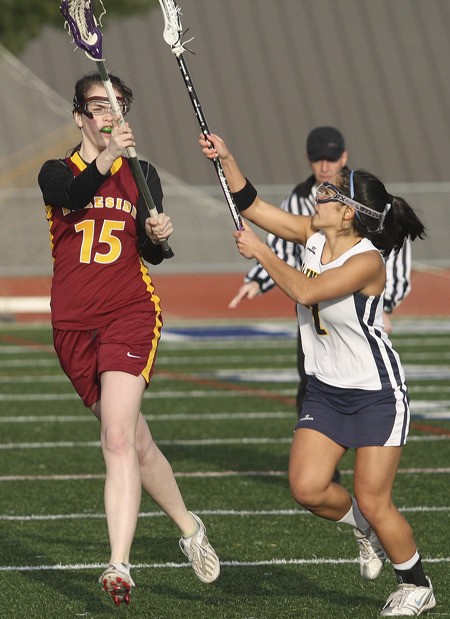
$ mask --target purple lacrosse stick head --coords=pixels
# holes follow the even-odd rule
[[[102,60],[102,34],[97,25],[97,22],[93,13],[93,0],[61,0],[60,11],[67,23],[69,27],[75,43],[78,47],[82,49],[94,60]]]

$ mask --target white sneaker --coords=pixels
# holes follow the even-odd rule
[[[363,578],[367,580],[375,580],[380,574],[387,557],[383,548],[374,531],[370,528],[369,532],[365,535],[359,528],[354,528],[353,532],[359,547],[360,557],[359,555],[360,573]]]
[[[220,571],[220,565],[218,557],[208,540],[205,527],[200,518],[191,512],[189,512],[199,527],[196,532],[191,536],[186,538],[182,537],[179,542],[180,548],[189,560],[196,575],[202,582],[207,583],[213,582],[219,577]]]
[[[132,579],[127,566],[123,565],[123,570],[118,567],[119,564],[114,565],[110,564],[105,570],[99,578],[99,582],[104,590],[109,593],[112,597],[116,606],[120,606],[122,602],[129,606],[131,599],[130,595],[131,591],[131,587],[135,585]]]
[[[416,586],[412,584],[403,583],[399,585],[398,589],[390,595],[385,605],[379,615],[383,617],[402,616],[419,616],[425,611],[435,607],[436,603],[431,582],[427,577],[429,587],[421,586]]]

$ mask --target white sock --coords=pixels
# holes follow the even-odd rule
[[[410,570],[418,561],[420,557],[417,551],[416,549],[416,551],[412,558],[408,561],[401,564],[392,564],[394,569],[396,569],[402,571]]]
[[[356,501],[352,496],[352,505],[348,513],[341,519],[337,522],[348,524],[359,529],[365,534],[371,527],[360,511]]]

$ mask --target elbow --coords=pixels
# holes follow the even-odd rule
[[[315,305],[318,301],[317,300],[310,292],[304,290],[302,291],[297,291],[295,298],[296,302],[302,305],[309,306]]]
[[[84,203],[84,201],[80,202],[79,200],[76,200],[74,196],[67,190],[64,195],[64,199],[60,202],[59,206],[68,210],[73,211],[81,210],[85,208],[89,205],[89,202]]]

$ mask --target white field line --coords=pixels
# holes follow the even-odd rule
[[[435,318],[419,318],[397,317],[395,320],[395,328],[394,337],[408,336],[412,337],[417,334],[426,336],[447,334],[450,333],[450,321],[447,317]],[[297,331],[297,322],[294,316],[291,320],[283,319],[280,323],[272,321],[258,320],[254,322],[259,334],[264,330],[264,336],[276,336],[287,331],[295,338]],[[189,341],[198,339],[195,335],[179,333],[176,329],[165,327],[164,335],[166,339],[175,338],[184,338]],[[4,329],[11,332],[22,331],[24,326],[19,323],[8,323],[4,325]],[[48,331],[50,327],[49,322],[43,322],[37,323],[32,327],[42,331]],[[435,273],[439,273],[443,279],[448,279],[449,275],[445,272],[440,272],[436,268]],[[230,324],[225,322],[220,331],[230,326]],[[422,265],[415,263],[416,268],[420,270]],[[218,337],[214,335],[209,340],[214,340]],[[436,186],[430,182],[429,187]],[[285,195],[286,188],[281,195]]]
[[[237,350],[235,348],[252,350],[256,348],[287,348],[293,350],[296,344],[296,332],[293,331],[294,338],[274,339],[257,339],[253,337],[247,340],[244,336],[238,340],[230,338],[225,338],[221,340],[189,341],[161,341],[159,352],[159,356],[179,351],[213,349],[225,351],[226,350]],[[394,343],[397,348],[416,348],[420,343],[420,347],[429,346],[448,347],[450,344],[450,337],[440,334],[435,334],[437,335],[424,338],[404,337],[395,340]],[[26,354],[54,353],[54,349],[52,345],[48,344],[36,344],[35,346],[13,345],[0,345],[0,355],[7,354],[15,355]]]
[[[59,362],[56,358],[52,357],[53,358],[45,359],[4,359],[0,360],[0,368],[6,368],[47,367],[56,367],[60,368]]]
[[[62,383],[71,384],[67,376],[63,374],[58,374],[56,375],[23,375],[19,376],[7,375],[0,376],[0,384],[28,384],[32,383],[34,384],[57,383]]]
[[[255,390],[250,389],[247,391],[208,391],[204,390],[184,391],[149,392],[144,393],[144,399],[154,400],[155,399],[188,398],[229,397],[234,397],[255,396]],[[44,394],[0,394],[0,401],[22,402],[33,401],[63,401],[80,400],[76,393],[59,394],[53,393],[48,393]],[[275,395],[290,395],[296,393],[291,390],[277,390],[272,392]]]
[[[205,365],[208,369],[218,365],[219,367],[223,365],[223,360],[220,355],[202,356],[191,357],[192,355],[183,356],[177,355],[176,357],[160,355],[157,362],[158,367],[165,366],[173,366],[174,362],[178,366],[192,366],[193,363],[199,365]],[[56,358],[44,359],[9,359],[0,361],[0,367],[25,367],[30,365],[44,367],[55,366],[56,368],[59,364]],[[450,359],[450,352],[445,351],[438,354],[425,352],[419,352],[403,353],[401,357],[403,364],[407,362],[442,360]],[[226,362],[228,364],[232,363],[238,371],[245,368],[241,365],[245,362],[245,367],[252,363],[261,361],[264,356],[261,350],[258,355],[247,355],[244,359],[243,354],[227,355]],[[290,351],[285,354],[272,355],[270,349],[266,355],[272,365],[287,363],[295,367],[296,360],[296,356],[294,352]]]
[[[275,355],[274,355],[270,349],[266,351],[258,351],[258,354],[244,356],[238,353],[233,355],[227,355],[226,360],[227,363],[232,363],[239,369],[243,370],[256,361],[261,363],[261,359],[265,357],[270,358],[271,364],[282,364],[287,363],[295,368],[296,356],[295,352],[291,350]],[[172,366],[174,362],[178,365],[186,365],[190,366],[194,363],[198,365],[205,365],[209,368],[219,364],[219,367],[223,362],[222,356],[214,355],[209,355],[195,356],[189,355],[183,356],[179,355],[166,355],[162,353],[158,355],[158,367],[165,366]],[[25,358],[0,359],[0,368],[37,366],[38,367],[59,367],[59,363],[55,355],[51,354],[52,356],[35,359]],[[416,361],[422,361],[445,360],[450,359],[450,352],[446,351],[442,352],[422,352],[412,351],[410,352],[402,352],[401,358],[404,365],[409,362],[413,363],[417,365]],[[31,349],[22,351],[23,354],[40,354],[52,351]]]
[[[182,341],[172,341],[162,340],[158,350],[158,356],[168,353],[175,353],[179,351],[212,349],[217,350],[237,350],[235,348],[252,350],[256,348],[288,348],[294,351],[296,344],[296,333],[293,332],[294,338],[258,339],[254,337],[248,338],[244,336],[238,340],[230,338],[225,338],[220,340]],[[55,354],[53,346],[45,344],[32,346],[20,345],[0,345],[0,354],[29,354],[47,352]],[[430,338],[427,345],[445,345],[445,336],[441,337],[436,334],[435,338]],[[450,338],[448,342],[450,345]],[[415,344],[417,347],[417,340]]]
[[[231,561],[221,561],[221,567],[237,568],[242,567],[277,566],[292,565],[334,565],[355,564],[359,562],[359,559],[327,558],[316,558],[312,559],[276,559],[255,561],[251,562]],[[88,570],[93,569],[97,570],[104,569],[104,564],[96,563],[91,564],[68,564],[25,566],[0,566],[0,571],[9,572],[59,571]],[[149,564],[145,563],[133,564],[133,569],[177,569],[190,567],[190,563],[177,563],[170,562],[166,563],[155,563]],[[423,563],[433,563],[437,564],[450,562],[450,557],[435,558],[421,557]]]
[[[34,345],[27,346],[19,345],[0,345],[0,355],[29,355],[47,353],[51,353],[54,357],[55,353],[54,348],[50,345],[43,344],[41,345],[38,344]]]
[[[231,369],[211,369],[212,365],[211,361],[204,370],[189,373],[190,377],[196,378],[221,380],[225,379],[237,382],[247,381],[265,383],[270,382],[281,383],[291,382],[298,383],[298,376],[295,366],[294,355],[289,363],[290,368],[274,368],[270,369],[249,367],[248,363],[244,366],[236,365]],[[450,380],[450,364],[434,365],[404,364],[405,375],[408,381]],[[10,361],[0,360],[0,369],[20,368],[25,370],[29,367],[35,368],[56,368],[60,371],[58,362],[51,359],[26,359],[20,360],[14,359]],[[1,383],[30,382],[40,383],[40,375],[26,377],[25,381],[20,377],[5,377],[1,377]],[[169,370],[169,374],[156,370],[155,377],[156,381],[172,381],[177,380],[176,371],[172,377]],[[166,364],[173,367],[173,359]],[[60,380],[66,380],[62,374]],[[242,364],[242,356],[238,360]],[[192,366],[192,357],[190,362]],[[158,360],[158,369],[160,364]]]
[[[420,385],[408,386],[408,390],[410,394],[419,393],[442,393],[442,394],[446,393],[450,393],[450,385],[446,384],[448,385]]]
[[[47,383],[54,384],[63,383],[70,386],[70,382],[67,376],[62,373],[57,375],[39,375],[35,376],[31,375],[9,375],[0,376],[0,384],[9,384],[13,385],[22,384],[29,384],[42,385]],[[450,385],[446,384],[440,385],[417,385],[409,386],[409,393],[450,393]],[[278,381],[282,378],[284,382],[290,382],[297,383],[298,377],[295,371],[287,370],[289,371],[277,371]],[[159,393],[152,390],[149,394],[153,397],[167,397],[166,392]],[[156,376],[157,383],[172,380],[168,376]],[[295,395],[297,389],[289,389],[281,393]],[[197,393],[208,395],[216,392],[208,391],[197,391]],[[174,392],[185,395],[189,392]],[[277,393],[281,392],[277,389]]]
[[[157,367],[174,365],[180,366],[205,365],[208,370],[215,366],[223,367],[223,359],[220,355],[195,357],[191,355],[185,356],[158,356]],[[4,359],[0,360],[0,368],[16,367],[59,367],[59,363],[55,356],[51,358],[29,359]],[[227,364],[231,363],[239,369],[243,369],[253,362],[257,361],[261,361],[261,355],[244,357],[240,354],[234,355],[227,355],[226,360]],[[273,355],[268,351],[267,358],[272,365],[278,363],[286,363],[295,368],[296,360],[296,356],[294,353]],[[435,359],[436,355],[430,357],[430,359]]]
[[[214,398],[218,397],[222,398],[249,397],[256,397],[255,389],[250,388],[246,390],[231,391],[227,390],[213,391],[201,390],[177,391],[153,392],[149,391],[144,393],[144,399],[153,400],[153,399],[200,398]],[[74,393],[60,394],[49,393],[45,394],[28,394],[24,395],[18,394],[0,394],[0,401],[22,402],[31,401],[65,401],[80,400],[78,394]],[[291,390],[277,390],[272,392],[275,395],[295,395],[295,391]]]
[[[175,478],[201,478],[205,479],[224,478],[253,477],[287,477],[289,472],[281,470],[275,471],[271,470],[267,471],[206,471],[182,472],[174,472]],[[10,475],[0,476],[0,482],[37,481],[71,481],[102,480],[105,478],[105,474],[62,474],[60,475]],[[422,474],[426,475],[437,474],[450,474],[450,468],[417,468],[399,469],[397,474],[403,474],[407,475],[416,474]],[[354,474],[352,469],[339,471],[344,476]]]
[[[165,446],[197,446],[230,445],[257,445],[280,444],[290,444],[293,438],[267,438],[263,437],[257,438],[241,438],[228,438],[224,439],[218,438],[210,439],[162,440],[158,440],[158,445]],[[58,448],[62,449],[71,448],[100,448],[100,441],[65,441],[45,442],[40,442],[0,443],[0,450],[33,449],[47,449]],[[408,442],[423,442],[450,441],[450,435],[414,435],[408,437]]]
[[[198,390],[188,391],[147,391],[144,395],[144,400],[199,398],[218,398],[254,397],[258,396],[258,388],[253,387],[248,389],[241,389],[234,391],[229,390],[219,391]],[[0,402],[44,402],[79,401],[79,396],[74,392],[62,394],[58,393],[10,394],[0,394]],[[434,416],[440,415],[443,419],[449,414],[450,408],[450,400],[418,400],[412,399],[410,406],[412,415],[421,415],[434,413]],[[296,391],[291,389],[279,389],[271,391],[274,397],[281,396],[294,396]],[[438,388],[434,393],[441,393],[444,391]],[[234,418],[234,414],[230,414],[230,419]],[[20,415],[15,418],[20,420]],[[0,423],[3,421],[0,415]],[[416,391],[421,391],[420,387]],[[155,419],[159,418],[155,415]]]
[[[198,510],[194,513],[204,516],[234,516],[241,517],[282,516],[312,516],[312,514],[306,510],[298,509],[285,509],[283,510]],[[105,519],[105,513],[71,513],[69,514],[51,514],[45,515],[41,514],[21,516],[21,515],[0,515],[0,521],[23,522],[33,522],[71,520],[80,520],[101,519]],[[439,507],[437,506],[412,506],[410,507],[400,507],[399,511],[406,513],[427,513],[450,512],[450,506]],[[142,519],[166,517],[166,514],[162,512],[141,512],[138,517]]]
[[[147,421],[179,421],[208,420],[225,420],[248,419],[290,418],[295,419],[295,413],[291,412],[253,412],[249,413],[236,413],[186,414],[176,414],[144,415]],[[95,421],[94,414],[88,415],[76,415],[66,416],[62,415],[32,416],[22,416],[0,417],[0,423],[31,423],[78,422]]]
[[[245,413],[246,412],[226,412],[219,413],[172,413],[152,415],[144,414],[145,419],[152,422],[157,421],[232,421],[238,419],[295,419],[294,411],[257,411]],[[94,420],[93,414],[65,415],[56,413],[52,415],[22,415],[0,416],[0,424],[19,423],[80,423]],[[417,400],[411,404],[412,418],[441,420],[450,418],[450,401],[446,400],[435,401]],[[190,397],[191,392],[186,392],[184,397]],[[217,398],[222,393],[218,391]],[[208,392],[204,392],[204,398]],[[280,396],[280,392],[275,392]]]
[[[191,397],[197,398],[216,397],[235,397],[238,395],[254,395],[254,393],[236,393],[228,391],[199,390],[189,391],[157,391],[149,391],[144,394],[144,399],[162,399],[182,397],[182,398]],[[28,384],[63,383],[70,384],[69,379],[65,376],[20,376],[8,377],[4,376],[0,378],[0,384]],[[18,398],[18,401],[25,401],[25,399],[33,398],[40,399],[44,398],[49,401],[60,399],[78,399],[78,396],[72,392],[67,394],[58,394],[54,393],[44,394],[30,394],[26,395],[18,394],[0,394],[0,401],[5,400],[13,401],[13,398]],[[445,394],[450,393],[450,385],[419,385],[409,386],[408,390],[410,394],[420,393],[439,394]],[[278,395],[295,396],[296,392],[296,388],[290,389],[276,389],[273,393]],[[157,382],[171,380],[165,377],[158,377]],[[296,382],[297,377],[293,375],[291,382]]]
[[[255,412],[253,413],[212,413],[208,414],[196,413],[172,413],[165,415],[144,415],[145,419],[150,422],[161,421],[234,421],[237,419],[290,419],[295,420],[294,412]],[[0,417],[0,425],[5,424],[24,423],[29,424],[38,423],[85,423],[95,420],[94,415],[24,415],[8,417]],[[417,411],[412,416],[413,421],[418,419],[423,420],[444,421],[450,418],[450,410],[444,410],[440,411],[438,406],[438,412],[426,412],[426,408],[420,415]]]
[[[298,374],[293,364],[292,369],[280,368],[268,370],[264,368],[234,367],[230,369],[205,370],[204,372],[196,372],[195,376],[200,376],[205,379],[212,378],[218,380],[225,380],[237,382],[242,381],[265,383],[270,382],[278,383],[289,382],[298,382]],[[408,382],[414,380],[422,382],[433,380],[450,380],[450,364],[445,365],[403,365]]]

